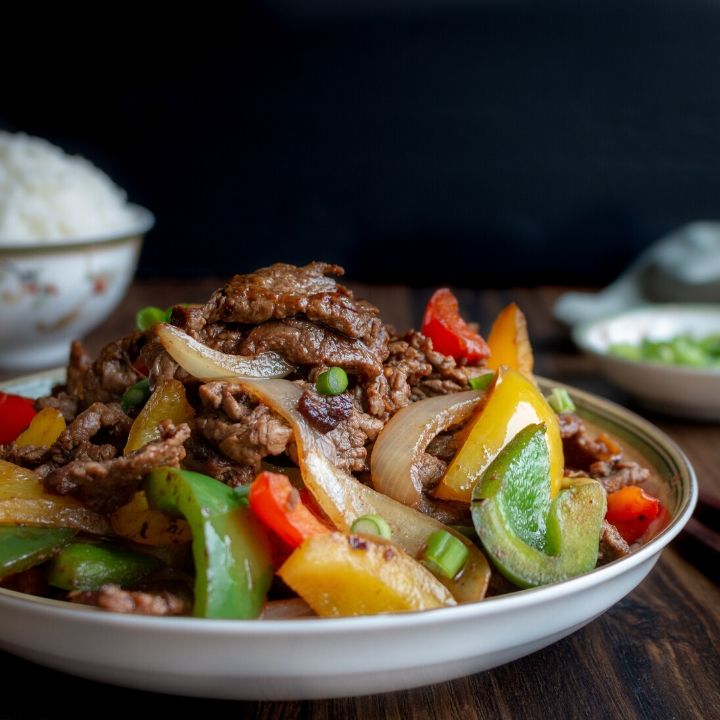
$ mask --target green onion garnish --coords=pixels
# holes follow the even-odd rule
[[[473,390],[484,390],[488,387],[495,377],[494,373],[490,372],[474,377],[469,378],[468,382],[470,386]]]
[[[434,573],[452,579],[458,574],[465,564],[469,555],[468,549],[463,542],[444,529],[433,532],[428,538],[426,547],[422,559],[423,564]]]
[[[132,386],[124,393],[121,399],[121,407],[126,413],[132,409],[139,407],[145,404],[150,395],[149,380],[145,378]]]
[[[238,496],[242,502],[245,506],[249,506],[249,494],[251,487],[252,483],[248,483],[235,487],[233,490],[236,496]]]
[[[576,407],[568,392],[565,388],[555,387],[547,398],[548,402],[554,411],[558,414],[575,412]]]
[[[351,526],[351,532],[356,533],[362,533],[379,536],[386,539],[390,539],[392,535],[391,528],[385,519],[378,515],[365,515],[356,519]]]
[[[167,321],[167,312],[158,307],[152,306],[147,306],[138,311],[136,315],[136,325],[137,329],[143,332],[151,329],[157,324],[162,323]]]
[[[329,395],[338,395],[345,391],[348,385],[348,378],[346,373],[341,367],[332,367],[318,376],[316,380],[316,389],[320,394]]]

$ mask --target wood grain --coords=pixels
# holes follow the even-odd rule
[[[232,717],[271,720],[322,720],[341,717],[350,720],[460,718],[464,720],[506,718],[648,718],[720,718],[720,588],[711,578],[718,567],[695,567],[692,552],[681,539],[666,550],[655,568],[637,589],[596,620],[569,637],[530,656],[485,673],[420,689],[377,696],[297,703],[231,702],[169,697],[97,684],[50,671],[6,654],[0,654],[0,673],[5,685],[2,718],[57,718],[63,707],[106,707],[118,715],[191,713],[218,714],[232,713]],[[694,423],[648,414],[599,378],[591,360],[577,354],[564,328],[552,321],[550,311],[562,288],[481,291],[464,290],[459,293],[464,308],[488,330],[495,313],[508,301],[517,300],[526,311],[537,359],[537,372],[617,400],[647,416],[679,444],[693,463],[701,486],[720,495],[720,473],[718,469],[719,425]],[[130,329],[135,311],[143,305],[202,300],[219,282],[213,278],[191,281],[136,281],[125,301],[104,326],[86,340],[91,352]],[[388,321],[401,328],[420,324],[422,307],[430,292],[399,287],[354,286],[362,294],[377,304]],[[40,693],[18,688],[43,688]]]

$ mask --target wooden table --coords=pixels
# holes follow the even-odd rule
[[[569,637],[530,656],[488,672],[429,687],[378,696],[307,702],[231,702],[169,697],[97,684],[57,673],[0,653],[0,676],[3,680],[3,718],[48,718],[109,709],[115,714],[133,717],[155,714],[230,713],[233,718],[357,718],[363,720],[421,718],[626,718],[720,718],[720,591],[716,564],[697,566],[678,540],[665,551],[656,567],[637,589],[595,621]],[[542,288],[495,291],[462,290],[458,293],[466,313],[487,328],[498,310],[511,299],[517,300],[527,315],[536,355],[538,373],[595,392],[632,407],[630,400],[599,379],[590,360],[577,354],[564,329],[551,320],[551,307],[562,288]],[[103,328],[88,337],[87,345],[94,353],[107,341],[131,329],[135,310],[146,304],[167,305],[177,301],[201,301],[220,283],[211,278],[198,281],[136,281],[123,305]],[[639,409],[681,446],[696,469],[701,487],[720,494],[720,425],[685,421],[651,415]],[[429,292],[399,287],[354,286],[355,290],[379,305],[385,319],[399,328],[417,326]]]

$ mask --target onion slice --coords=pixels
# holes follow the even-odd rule
[[[473,602],[483,598],[490,578],[490,567],[484,555],[469,539],[431,517],[423,514],[363,484],[334,465],[335,453],[334,446],[311,426],[298,410],[298,403],[303,391],[291,381],[276,379],[259,380],[238,378],[237,383],[248,393],[283,417],[293,429],[298,450],[298,460],[305,485],[334,525],[341,531],[349,532],[352,524],[359,516],[370,514],[380,514],[391,526],[393,541],[414,557],[418,557],[431,533],[443,529],[450,532],[468,547],[469,557],[463,572],[454,580],[441,579],[459,602]]]
[[[376,440],[371,457],[371,474],[374,488],[404,504],[417,508],[422,500],[422,487],[418,472],[418,463],[428,444],[440,432],[467,419],[483,398],[482,391],[466,391],[426,399],[414,402],[398,411],[389,421]]]
[[[293,371],[294,367],[288,363],[277,353],[270,351],[253,356],[244,356],[227,354],[210,348],[173,325],[162,323],[156,326],[156,333],[165,349],[180,366],[191,375],[203,381],[242,377],[257,378],[278,378],[285,377]]]

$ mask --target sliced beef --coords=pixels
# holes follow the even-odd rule
[[[603,484],[607,493],[611,493],[629,485],[636,485],[645,483],[650,477],[650,470],[633,461],[619,461],[611,462],[603,461],[598,461],[590,465],[589,470],[589,475]]]
[[[602,435],[595,437],[590,434],[581,419],[573,413],[563,413],[558,416],[560,428],[566,467],[573,470],[590,471],[590,466],[598,461],[609,462],[619,459],[619,447],[606,436]]]
[[[142,375],[133,366],[133,362],[139,357],[140,350],[146,339],[143,333],[133,333],[104,347],[96,361],[90,364],[80,342],[73,343],[67,381],[64,392],[77,399],[78,409],[82,410],[97,402],[107,403],[119,400],[127,388],[141,379]]]
[[[382,353],[387,343],[387,334],[376,307],[364,301],[355,300],[349,290],[336,282],[330,275],[341,276],[345,272],[338,266],[314,261],[303,268],[279,263],[249,274],[234,276],[227,285],[215,292],[202,311],[207,324],[218,322],[256,325],[274,319],[285,319],[301,316],[331,328],[348,337],[362,340],[372,351]],[[199,324],[196,317],[191,317],[195,325]]]
[[[61,495],[71,494],[78,497],[91,508],[101,513],[108,513],[127,503],[139,487],[144,477],[155,468],[163,466],[179,466],[185,455],[184,442],[190,437],[190,427],[184,423],[177,427],[168,419],[160,423],[161,438],[127,455],[100,461],[88,459],[76,459],[52,470],[45,476],[44,483],[48,491]]]
[[[261,460],[265,457],[286,453],[293,457],[295,453],[293,432],[288,424],[265,406],[257,403],[244,394],[240,386],[231,382],[217,381],[202,385],[198,393],[204,407],[196,418],[196,429],[209,444],[216,447],[227,457],[238,464],[248,466],[254,474],[261,470]],[[372,417],[353,404],[349,416],[341,420],[323,435],[333,462],[346,471],[362,471],[367,469],[367,443],[372,442],[383,427],[382,421]]]
[[[196,419],[196,430],[212,445],[216,446],[224,455],[240,465],[248,466],[254,474],[259,472],[262,458],[271,455],[278,455],[286,451],[287,446],[293,439],[293,433],[288,424],[264,405],[257,404],[245,395],[240,387],[236,384],[219,381],[202,385],[199,391],[200,399],[204,407]]]
[[[301,413],[310,423],[314,427],[325,434],[336,428],[341,422],[350,418],[353,413],[353,399],[349,394],[345,393],[337,395],[320,395],[309,386],[303,393],[298,403],[298,408]]]
[[[383,372],[382,358],[367,347],[361,340],[349,338],[339,333],[307,320],[297,318],[281,321],[269,321],[252,329],[242,343],[240,349],[240,354],[251,355],[267,351],[275,351],[291,364],[309,366],[338,366],[353,374],[366,378],[372,378]]]
[[[195,432],[185,444],[186,456],[183,466],[191,470],[208,475],[232,487],[236,487],[250,483],[255,479],[256,473],[254,467],[247,465],[236,463],[210,444],[203,436]]]
[[[598,564],[602,565],[629,554],[631,549],[628,544],[622,537],[615,526],[603,520],[601,531],[598,559]]]
[[[17,448],[11,445],[0,448],[0,457],[21,466],[36,469],[41,476],[46,475],[54,469],[76,459],[103,461],[114,457],[123,447],[132,422],[117,403],[107,404],[96,402],[71,421],[52,446],[29,446]]]
[[[190,614],[192,607],[188,598],[164,590],[160,591],[148,591],[126,590],[116,585],[108,584],[97,590],[83,591],[73,591],[68,594],[68,600],[77,603],[95,606],[109,611],[130,614],[162,616]]]

